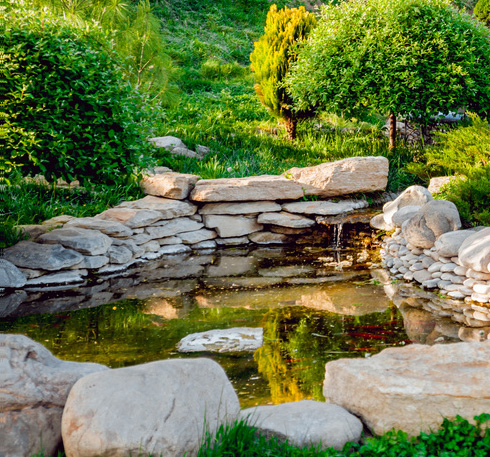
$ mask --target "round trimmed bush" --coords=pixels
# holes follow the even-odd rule
[[[77,28],[44,12],[36,12],[20,7],[6,12],[6,27],[0,34],[4,49],[4,82],[0,86],[0,97],[3,101],[4,123],[0,142],[6,153],[3,165],[7,170],[20,167],[23,175],[41,173],[50,181],[60,178],[70,181],[77,179],[84,183],[123,183],[132,177],[135,169],[142,165],[150,150],[145,140],[147,120],[143,97],[123,79],[119,64],[105,36],[95,28]]]

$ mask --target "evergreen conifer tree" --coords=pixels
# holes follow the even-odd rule
[[[284,120],[289,139],[295,139],[297,121],[312,114],[311,110],[294,111],[292,107],[292,99],[287,93],[282,84],[283,79],[288,71],[291,63],[295,61],[297,54],[296,47],[297,43],[305,40],[310,32],[316,25],[316,19],[314,15],[306,11],[304,7],[278,9],[274,3],[268,12],[264,34],[254,45],[254,50],[250,57],[256,83],[254,87],[262,104],[268,108],[273,115]]]

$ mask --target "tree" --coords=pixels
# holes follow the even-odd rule
[[[490,109],[490,32],[479,22],[452,6],[449,0],[353,0],[337,5],[323,6],[321,19],[290,70],[286,82],[297,109],[322,109],[354,116],[369,109],[391,114],[390,148],[395,148],[396,128],[396,114],[408,115],[422,124],[440,113],[447,113],[461,107],[485,115]]]
[[[295,139],[297,120],[312,114],[310,109],[292,111],[292,100],[281,83],[289,69],[291,63],[295,61],[297,55],[295,45],[306,38],[310,32],[316,25],[316,17],[311,13],[306,12],[304,7],[290,9],[286,7],[279,11],[274,3],[268,12],[263,36],[254,45],[254,50],[250,57],[256,83],[254,87],[263,105],[267,107],[273,115],[284,120],[289,139]]]

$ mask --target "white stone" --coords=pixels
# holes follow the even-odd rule
[[[151,175],[145,175],[141,181],[140,185],[146,194],[156,196],[182,200],[187,198],[200,176],[195,175],[179,173],[169,172],[170,173]]]
[[[393,230],[395,228],[393,224],[387,224],[384,218],[384,214],[379,214],[370,219],[370,226],[378,230],[389,231]]]
[[[300,199],[304,194],[301,185],[290,179],[287,179],[281,176],[265,175],[242,178],[230,178],[212,179],[208,180],[204,179],[197,182],[195,187],[190,196],[191,200],[202,202],[224,202],[247,201],[271,201],[283,199]]]
[[[428,190],[421,186],[410,186],[393,201],[385,203],[383,210],[384,217],[387,224],[393,224],[392,217],[397,211],[406,206],[421,206],[428,202],[433,200],[432,196]]]
[[[256,214],[266,212],[272,212],[281,211],[281,205],[273,201],[256,201],[252,202],[245,202],[223,203],[208,203],[198,210],[201,215],[207,215],[211,214],[218,215],[237,215]]]
[[[490,293],[490,284],[474,284],[473,287],[473,289],[476,293],[484,295],[489,295]]]
[[[180,352],[216,352],[220,353],[241,352],[253,352],[263,345],[263,328],[254,328],[240,327],[242,328],[218,329],[188,335],[179,341],[176,348]]]
[[[307,214],[314,215],[336,215],[368,207],[369,205],[366,200],[344,200],[339,202],[325,201],[303,201],[286,203],[282,205],[282,209],[291,213]]]
[[[490,226],[482,230],[475,232],[464,240],[458,252],[459,258],[463,266],[470,268],[475,271],[485,273],[490,273]]]
[[[155,137],[148,140],[157,148],[162,148],[166,149],[170,151],[176,147],[180,147],[184,148],[186,147],[182,140],[176,137],[170,136],[166,136],[162,137]]]
[[[287,440],[289,444],[300,448],[320,446],[322,450],[332,447],[337,450],[341,450],[347,442],[358,442],[361,436],[363,428],[361,421],[340,406],[327,403],[308,400],[269,406],[259,406],[241,411],[240,417],[258,430],[260,434],[269,437],[273,436],[282,441]]]
[[[207,228],[215,229],[219,236],[223,238],[234,238],[243,236],[263,229],[263,225],[258,224],[255,217],[236,216],[218,215],[207,215],[203,217],[204,223]]]
[[[301,168],[293,168],[285,172],[283,175],[300,184],[304,187],[305,195],[318,195],[324,197],[336,196],[362,192],[372,192],[386,189],[389,165],[385,157],[378,156],[376,157],[352,157],[332,162],[324,163],[316,166]]]
[[[457,256],[460,247],[466,238],[475,233],[474,231],[468,230],[457,230],[448,232],[441,235],[436,241],[434,247],[439,255],[446,257],[450,257]]]
[[[238,399],[223,369],[214,361],[207,359],[175,359],[116,369],[84,377],[74,385],[67,399],[62,421],[62,431],[65,453],[71,457],[94,457],[104,455],[119,457],[143,455],[162,455],[169,457],[195,456],[205,432],[209,431],[212,437],[220,426],[235,421],[240,409]]]
[[[392,224],[396,227],[402,227],[403,223],[410,218],[422,207],[417,205],[408,205],[400,208],[393,214],[391,218],[392,220]],[[407,248],[411,249],[414,247],[408,247]]]
[[[263,213],[258,216],[257,221],[260,224],[269,224],[286,227],[295,228],[306,228],[315,225],[315,221],[306,217],[300,216],[286,212],[282,211],[281,212]]]
[[[456,344],[431,346],[417,345],[387,349],[367,359],[341,359],[327,363],[324,390],[326,400],[342,406],[362,419],[374,433],[381,434],[394,428],[415,436],[422,431],[427,433],[438,429],[444,418],[453,419],[458,415],[471,421],[475,416],[490,410],[490,400],[487,394],[490,388],[490,346],[486,343],[454,343]]]
[[[2,456],[22,457],[37,454],[43,449],[45,455],[52,455],[61,442],[61,418],[66,399],[72,386],[79,378],[96,371],[107,370],[104,366],[91,363],[66,362],[56,358],[43,346],[22,335],[0,334],[0,419],[1,429],[0,452]]]

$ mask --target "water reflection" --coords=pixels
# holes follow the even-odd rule
[[[98,362],[114,368],[174,357],[210,356],[221,364],[235,386],[243,406],[291,401],[307,398],[321,399],[325,363],[336,358],[368,356],[386,347],[416,342],[430,344],[460,340],[480,340],[490,334],[490,326],[474,329],[459,326],[453,319],[454,311],[448,303],[425,291],[416,290],[405,284],[393,284],[383,271],[375,269],[377,257],[376,251],[352,250],[335,251],[317,248],[298,251],[282,249],[235,250],[201,256],[177,256],[135,268],[118,277],[96,278],[84,285],[74,288],[31,289],[0,297],[0,332],[22,333],[42,343],[61,359]],[[175,349],[177,342],[188,334],[219,328],[263,327],[265,344],[253,354],[178,353]]]

